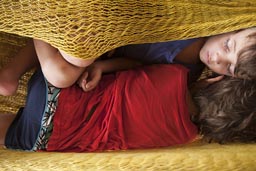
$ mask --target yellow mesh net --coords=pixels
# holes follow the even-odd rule
[[[3,171],[84,171],[255,171],[256,167],[255,163],[256,151],[255,145],[249,144],[226,145],[194,143],[185,146],[171,147],[162,149],[142,150],[136,150],[99,153],[56,153],[52,152],[38,153],[32,153],[6,150],[0,149],[0,166]]]
[[[0,68],[7,64],[6,63],[10,61],[15,54],[21,49],[21,47],[25,45],[28,38],[26,38],[11,34],[7,34],[3,32],[0,32]],[[29,77],[30,77],[32,73],[28,71],[22,78],[19,83],[20,83],[16,95],[7,97],[0,96],[0,113],[16,113],[19,108],[24,105],[27,87],[27,81]]]
[[[71,55],[81,58],[93,58],[98,56],[107,51],[119,46],[134,43],[156,42],[177,39],[210,35],[248,27],[256,25],[256,0],[237,0],[233,1],[227,0],[142,0],[63,0],[60,1],[56,0],[20,0],[18,1],[2,0],[0,6],[0,31],[17,34],[22,36],[39,38],[48,42]]]
[[[25,43],[29,37],[38,38],[50,43],[56,47],[78,58],[95,58],[108,51],[119,46],[135,43],[157,42],[212,35],[248,27],[256,26],[256,0],[157,0],[1,0],[0,5],[0,67],[6,64]],[[213,144],[200,144],[195,147],[188,145],[187,147],[150,150],[86,154],[60,153],[30,153],[4,150],[0,148],[0,164],[4,170],[45,170],[142,170],[245,170],[252,171],[256,170],[255,160],[256,145],[237,144],[224,146]],[[17,109],[24,104],[27,80],[31,74],[27,73],[22,79],[16,96],[8,97],[0,97],[0,113],[16,113]]]

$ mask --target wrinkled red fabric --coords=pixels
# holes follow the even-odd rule
[[[47,151],[69,151],[76,152],[129,149],[155,148],[187,143],[196,137],[197,133],[197,127],[191,122],[185,97],[187,89],[187,69],[179,65],[154,65],[152,66],[147,66],[132,70],[124,71],[109,75],[105,75],[95,90],[88,92],[84,92],[76,85],[62,90],[59,97],[57,110],[54,117],[54,124],[53,131],[48,143]]]

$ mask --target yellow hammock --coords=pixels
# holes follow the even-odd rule
[[[156,42],[212,35],[248,27],[256,26],[256,0],[132,0],[18,0],[0,0],[0,63],[2,68],[25,43],[27,39],[32,37],[44,40],[67,53],[80,58],[95,58],[107,51],[119,46],[136,43]],[[208,144],[199,141],[187,145],[151,150],[133,150],[113,152],[95,153],[33,153],[0,149],[0,169],[5,170],[105,170],[186,170],[228,170],[255,171],[256,146],[252,144],[232,144],[226,145]],[[26,82],[31,73],[27,73],[22,80],[16,96],[8,97],[0,97],[0,113],[16,113],[17,109],[24,104],[26,93]]]

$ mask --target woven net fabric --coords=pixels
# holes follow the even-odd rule
[[[78,58],[94,58],[114,48],[124,45],[136,43],[159,42],[163,41],[189,38],[212,35],[248,27],[256,26],[256,0],[158,0],[34,0],[1,0],[0,5],[0,67],[6,64],[19,50],[29,38],[38,38],[50,43],[56,47]],[[256,166],[255,162],[256,148],[255,144],[236,144],[230,145],[208,144],[198,142],[183,146],[149,150],[136,150],[117,152],[95,153],[34,153],[14,151],[0,149],[0,170],[106,170],[181,170],[204,170],[223,171],[227,170],[242,171],[256,171]],[[25,101],[27,80],[31,75],[30,71],[21,78],[17,94],[8,98],[0,96],[0,113],[16,113],[19,107],[23,105]]]
[[[0,68],[1,68],[9,62],[14,56],[26,43],[28,39],[28,38],[23,37],[12,34],[8,34],[3,32],[0,32]],[[27,89],[27,84],[28,80],[32,74],[32,72],[27,72],[21,79],[19,82],[19,86],[17,92],[14,96],[7,96],[9,97],[0,96],[0,113],[17,113],[18,109],[22,106],[24,106]]]
[[[162,149],[140,150],[133,150],[113,152],[95,153],[63,153],[31,152],[13,151],[2,149],[0,149],[0,161],[1,171],[25,171],[29,170],[44,171],[44,170],[51,171],[61,170],[62,171],[132,171],[255,171],[256,169],[255,161],[256,153],[256,146],[251,144],[245,144],[225,145],[213,144],[193,143],[185,146],[170,147]]]
[[[2,0],[0,4],[0,31],[17,34],[28,37],[32,37],[44,40],[49,43],[71,55],[81,58],[94,58],[99,56],[105,52],[119,46],[135,43],[157,42],[178,39],[180,39],[211,35],[231,31],[256,25],[256,0],[216,0],[212,1],[206,0],[117,0],[39,0]]]

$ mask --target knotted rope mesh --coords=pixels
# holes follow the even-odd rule
[[[22,36],[39,38],[48,42],[71,55],[81,58],[92,58],[97,57],[107,51],[122,45],[137,43],[155,42],[211,35],[248,27],[256,25],[256,0],[238,0],[234,1],[226,0],[217,0],[213,1],[205,0],[127,0],[43,0],[36,1],[32,0],[20,0],[18,1],[2,0],[0,7],[0,31],[17,34]]]

